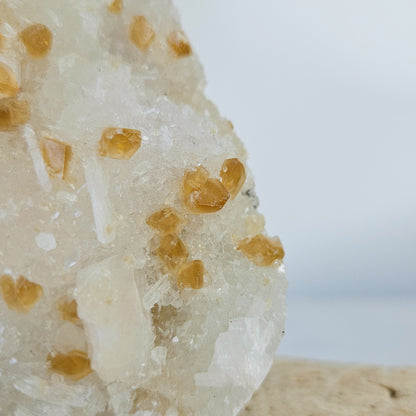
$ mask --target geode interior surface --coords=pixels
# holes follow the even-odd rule
[[[266,376],[283,331],[286,284],[283,261],[284,252],[279,239],[266,236],[263,216],[258,213],[253,181],[246,164],[246,153],[230,124],[203,95],[204,81],[201,67],[181,26],[175,9],[169,0],[35,0],[0,0],[0,374],[0,414],[19,416],[125,416],[221,416],[236,415]]]

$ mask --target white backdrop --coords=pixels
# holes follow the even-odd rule
[[[287,252],[286,262],[290,285],[287,334],[279,353],[330,359],[393,364],[416,364],[416,23],[416,3],[412,0],[260,0],[255,2],[244,0],[175,0],[181,14],[184,27],[204,66],[208,82],[206,93],[219,107],[222,114],[231,119],[250,154],[249,164],[255,175],[261,210],[266,216],[268,232],[281,236]]]

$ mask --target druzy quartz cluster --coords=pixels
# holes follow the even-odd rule
[[[0,0],[0,414],[18,416],[227,416],[236,415],[262,382],[270,367],[284,327],[286,281],[283,262],[284,252],[280,239],[266,235],[263,216],[258,212],[253,180],[246,163],[247,155],[230,122],[220,116],[214,105],[203,96],[204,82],[202,70],[170,0]]]

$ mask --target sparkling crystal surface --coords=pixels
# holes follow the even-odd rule
[[[235,416],[259,386],[269,370],[284,327],[286,282],[281,242],[266,235],[244,147],[227,121],[203,95],[205,83],[200,64],[180,25],[177,13],[169,0],[40,0],[0,1],[0,213],[0,373],[0,414],[18,416]]]
[[[227,190],[231,194],[232,198],[235,198],[243,186],[246,179],[246,175],[244,165],[236,158],[235,158],[225,160],[222,166],[220,174],[222,183]]]
[[[152,214],[146,221],[149,226],[154,229],[162,233],[169,234],[176,233],[180,232],[183,228],[184,224],[184,219],[182,215],[178,211],[171,207],[165,207]]]

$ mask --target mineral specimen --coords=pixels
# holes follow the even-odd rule
[[[177,13],[169,0],[38,0],[0,1],[0,232],[0,414],[18,416],[189,416],[236,415],[262,382],[270,367],[283,330],[286,282],[282,260],[284,253],[280,240],[266,235],[244,149],[229,123],[203,95],[204,82],[201,67],[178,21]]]

